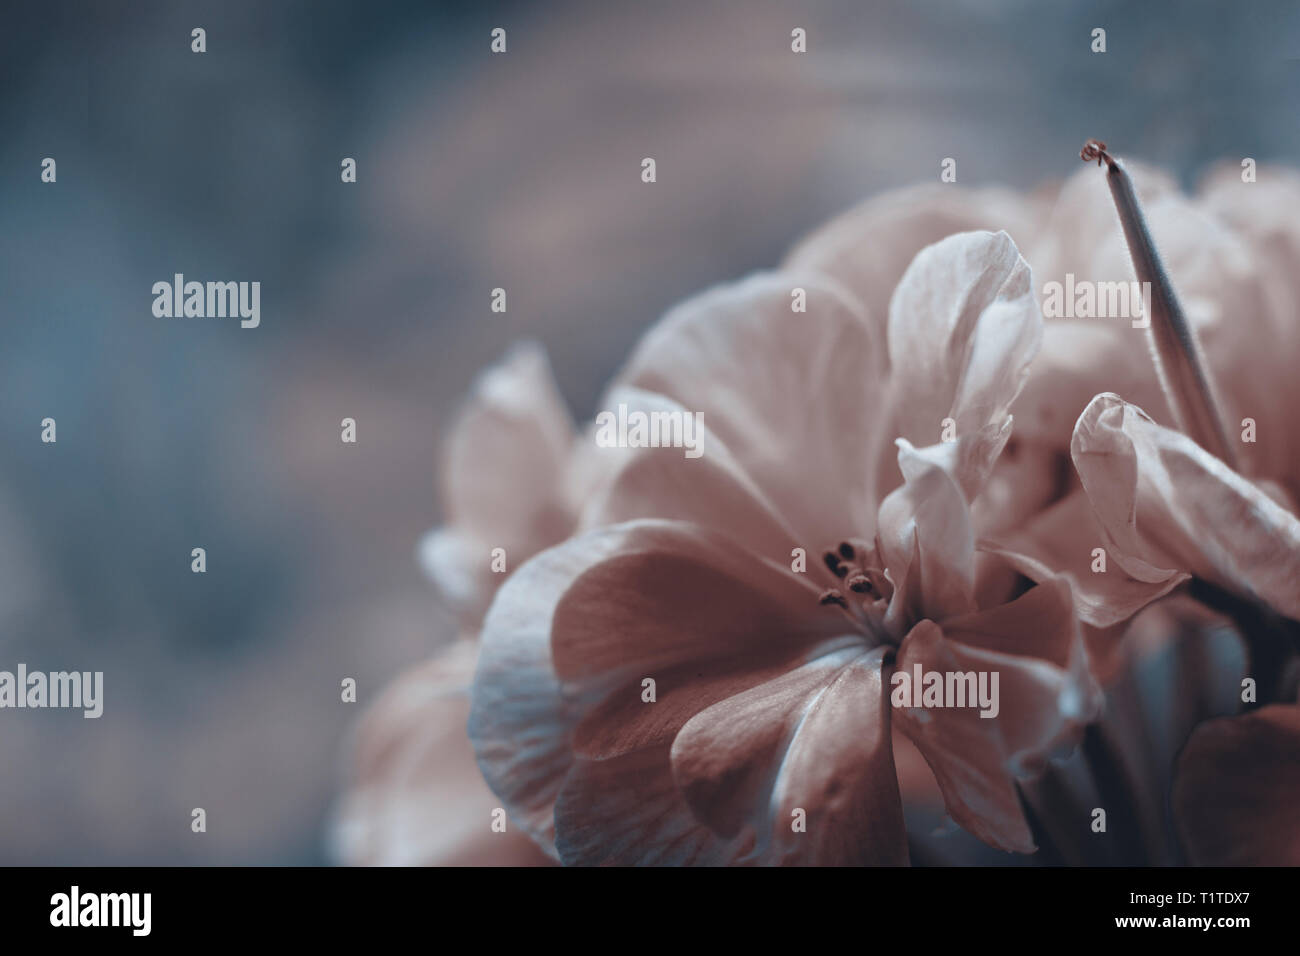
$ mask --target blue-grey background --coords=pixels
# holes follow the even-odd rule
[[[896,2],[409,3],[254,0],[4,4],[0,23],[0,668],[104,670],[105,717],[53,711],[0,711],[0,863],[325,863],[324,824],[339,781],[340,745],[360,706],[339,701],[339,680],[355,676],[363,703],[454,631],[412,558],[418,537],[437,520],[435,456],[450,415],[477,370],[523,335],[546,343],[565,396],[581,418],[640,331],[673,302],[710,283],[775,264],[791,242],[819,221],[878,189],[936,178],[941,157],[958,157],[960,182],[1032,188],[1072,172],[1086,136],[1177,171],[1188,183],[1217,158],[1300,161],[1300,6],[1290,2],[1033,2],[1029,0],[900,0]],[[243,331],[236,320],[153,318],[151,286],[178,271],[193,279],[261,281],[262,327]],[[489,54],[489,30],[508,29],[509,53]],[[359,183],[339,183],[341,157],[358,159]],[[488,311],[492,287],[509,289],[508,314]],[[640,184],[641,157],[657,157],[658,184]],[[343,416],[358,420],[358,445],[338,441]],[[207,548],[208,573],[190,574],[190,548]],[[789,53],[792,27],[808,30],[809,53]],[[57,419],[58,444],[40,443],[40,419]],[[208,833],[190,832],[190,808],[207,809]],[[1090,30],[1107,29],[1108,53],[1090,53]],[[208,53],[189,51],[194,26],[207,29]],[[40,182],[40,161],[57,159],[58,183]]]

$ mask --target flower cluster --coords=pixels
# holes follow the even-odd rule
[[[1115,319],[1043,317],[1042,281],[1129,281],[1129,252],[1099,171],[1085,169],[1052,194],[917,188],[872,199],[801,241],[780,268],[711,289],[673,309],[651,328],[609,386],[598,407],[649,422],[694,421],[700,455],[647,443],[598,441],[565,410],[540,347],[521,346],[481,377],[452,430],[443,475],[447,521],[421,547],[426,568],[463,621],[464,639],[392,687],[362,721],[337,833],[343,859],[359,863],[526,862],[549,859],[568,864],[908,864],[924,842],[913,809],[940,805],[954,826],[992,849],[1032,855],[1064,830],[1097,834],[1096,801],[1043,800],[1043,780],[1090,774],[1082,792],[1097,797],[1118,762],[1136,778],[1127,790],[1173,808],[1178,860],[1300,863],[1298,667],[1300,604],[1300,428],[1290,420],[1300,398],[1300,178],[1275,170],[1248,184],[1226,171],[1189,198],[1157,171],[1134,168],[1139,197],[1214,387],[1204,395],[1235,447],[1229,464],[1179,426],[1180,395],[1156,331]],[[1231,634],[1244,650],[1245,674],[1208,672],[1144,715],[1171,738],[1167,767],[1102,760],[1105,736],[1145,733],[1131,721],[1138,645],[1177,652],[1192,622]],[[1175,699],[1203,693],[1202,682],[1232,702],[1214,718]],[[1111,819],[1141,819],[1141,807],[1106,804]]]

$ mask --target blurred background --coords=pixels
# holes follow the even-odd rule
[[[85,721],[79,711],[0,711],[0,863],[329,863],[324,827],[340,783],[341,746],[353,721],[391,678],[452,637],[456,626],[421,576],[414,554],[421,535],[439,521],[435,466],[441,435],[475,373],[524,336],[547,346],[564,396],[581,420],[638,335],[672,303],[708,285],[776,264],[793,241],[822,220],[880,189],[938,179],[941,158],[957,157],[959,184],[1034,188],[1074,172],[1085,137],[1175,171],[1188,186],[1216,159],[1300,162],[1300,6],[1287,0],[1143,2],[662,0],[653,4],[365,2],[318,0],[4,2],[0,18],[0,505],[0,669],[104,671],[105,716]],[[179,272],[195,280],[261,281],[261,328],[245,330],[233,319],[154,319],[151,286]],[[508,30],[508,54],[491,55],[489,32]],[[360,704],[340,702],[342,678],[356,678]],[[658,183],[640,183],[642,157],[657,158]],[[207,548],[207,574],[190,573],[191,548]],[[340,183],[341,158],[357,159],[358,183]],[[340,443],[341,418],[357,420],[358,444]],[[807,29],[808,54],[790,53],[792,28]],[[488,309],[496,286],[509,290],[506,315]],[[40,182],[42,158],[57,159],[57,184]],[[207,810],[207,833],[190,832],[191,808]],[[57,419],[57,444],[40,443],[44,417]],[[1090,52],[1092,28],[1107,29],[1107,53]],[[190,52],[192,28],[207,30],[207,53]]]

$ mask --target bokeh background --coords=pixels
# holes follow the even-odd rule
[[[1029,190],[1074,172],[1086,136],[1175,171],[1188,186],[1216,159],[1300,163],[1300,5],[1285,0],[1152,2],[660,0],[654,4],[363,2],[320,0],[3,2],[0,23],[0,668],[104,670],[105,716],[55,711],[0,711],[0,863],[329,863],[325,834],[349,726],[389,679],[454,635],[414,558],[418,538],[438,521],[434,468],[441,435],[474,374],[522,336],[544,342],[574,414],[589,417],[600,389],[640,333],[672,303],[707,285],[776,264],[791,243],[820,221],[879,189],[937,179],[941,157],[957,157],[959,186],[998,183]],[[151,286],[178,271],[193,279],[261,281],[262,327],[243,331],[234,319],[154,319]],[[508,54],[489,53],[489,30],[507,28]],[[355,677],[361,704],[340,702],[340,680]],[[358,159],[359,183],[340,183],[342,157]],[[190,573],[190,548],[207,548],[208,573]],[[339,442],[341,418],[358,421],[358,445]],[[657,158],[658,183],[640,183],[641,157]],[[40,419],[57,419],[58,444],[40,443]],[[508,314],[488,310],[494,286],[508,289]],[[807,29],[809,53],[789,52],[793,27]],[[1106,28],[1108,53],[1090,53],[1090,30]],[[45,156],[58,160],[57,185],[39,181]],[[207,810],[207,833],[190,832],[190,808]],[[208,53],[189,51],[194,26],[206,28]]]

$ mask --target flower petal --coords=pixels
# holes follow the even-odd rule
[[[616,382],[669,396],[691,412],[701,412],[705,423],[810,549],[869,528],[875,505],[874,474],[884,443],[884,344],[874,337],[857,304],[835,284],[815,275],[761,274],[708,291],[675,308],[647,334]],[[792,312],[792,289],[805,289],[807,312]]]
[[[681,450],[670,448],[601,448],[602,469],[606,474],[605,483],[583,512],[581,524],[590,527],[643,518],[681,520],[722,531],[754,552],[778,561],[788,559],[798,542],[794,531],[789,528],[770,501],[707,423],[701,422],[698,437],[701,456],[688,459]],[[691,414],[671,398],[623,386],[612,391],[609,400],[634,412],[677,414]]]
[[[432,659],[404,673],[388,687],[362,717],[356,729],[352,785],[341,802],[334,828],[334,842],[343,862],[358,865],[536,865],[547,859],[525,834],[509,826],[504,835],[490,829],[492,812],[500,803],[481,778],[465,728],[469,712],[469,686],[478,649],[472,641],[456,641]]]
[[[1008,535],[1000,541],[980,541],[979,550],[1000,555],[1021,573],[1038,584],[1061,574],[1070,582],[1077,612],[1081,620],[1097,627],[1108,627],[1127,619],[1150,602],[1164,595],[1189,578],[1186,573],[1174,572],[1150,582],[1130,576],[1118,562],[1112,568],[1108,560],[1104,571],[1093,571],[1096,561],[1093,552],[1103,540],[1086,493],[1079,490],[1033,517],[1020,533]]]
[[[981,229],[1007,228],[1015,236],[1028,239],[1033,232],[1030,206],[1018,193],[1002,189],[971,190],[946,184],[924,184],[876,195],[819,227],[790,252],[783,267],[800,272],[813,271],[828,275],[848,288],[866,307],[869,321],[885,334],[890,297],[916,253],[952,234]]]
[[[1046,314],[1041,348],[1022,392],[1013,406],[1018,437],[1068,451],[1068,438],[1080,410],[1102,388],[1126,394],[1160,416],[1166,410],[1142,331],[1123,318],[1078,318]],[[1039,292],[1045,297],[1047,283],[1058,283],[1064,293],[1071,274],[1077,283],[1128,282],[1133,278],[1131,264],[1121,231],[1116,228],[1115,209],[1103,174],[1093,167],[1081,167],[1062,185],[1044,227],[1029,246],[1021,245],[1031,263]],[[1178,184],[1161,171],[1126,160],[1144,207],[1150,210],[1153,203],[1178,194]],[[1156,242],[1165,249],[1158,233]]]
[[[974,610],[974,537],[967,503],[951,472],[916,450],[904,439],[899,439],[899,464],[906,481],[882,502],[877,525],[877,546],[895,590],[885,619],[890,632],[901,635],[923,618],[940,619]]]
[[[976,430],[959,436],[953,440],[917,448],[913,447],[903,439],[896,440],[901,449],[906,443],[907,453],[899,453],[899,465],[905,480],[917,477],[927,464],[937,465],[949,473],[956,481],[968,503],[973,503],[982,490],[1010,437],[1013,423],[1010,415],[999,421],[990,423]]]
[[[420,566],[437,587],[444,601],[461,616],[462,620],[471,625],[482,620],[500,578],[491,571],[491,545],[467,537],[453,526],[440,526],[426,533],[419,543],[417,556]],[[520,560],[532,555],[519,554]]]
[[[938,625],[923,620],[908,635],[899,650],[896,673],[923,674],[987,673],[990,691],[993,673],[998,675],[995,717],[981,717],[981,708],[895,708],[894,718],[925,756],[943,792],[948,811],[961,826],[994,847],[1025,853],[1034,851],[1034,840],[1022,810],[1015,782],[1041,773],[1049,759],[1064,756],[1078,744],[1084,726],[1098,714],[1099,692],[1087,671],[1087,661],[1073,616],[1068,585],[1062,580],[1035,587],[1015,602]]]
[[[509,815],[549,853],[554,853],[553,803],[573,760],[568,739],[581,714],[583,701],[563,692],[551,661],[551,626],[556,607],[574,580],[590,567],[628,547],[635,547],[645,534],[653,534],[653,523],[633,524],[590,532],[546,551],[520,566],[503,584],[483,624],[480,654],[473,686],[468,728],[480,769],[492,790],[501,798]]]
[[[446,444],[443,495],[449,522],[471,539],[515,553],[521,559],[562,538],[573,525],[564,481],[575,428],[555,385],[545,353],[536,343],[522,343],[511,350],[500,363],[482,372],[454,422]]]
[[[658,672],[655,678],[655,700],[646,701],[643,681],[635,679],[619,687],[586,715],[574,731],[573,747],[580,756],[604,760],[638,749],[669,744],[687,721],[715,703],[797,668],[810,653],[804,650],[778,646],[745,656],[705,662],[692,661]],[[847,638],[839,643],[860,642],[857,638]]]
[[[1028,375],[1029,364],[1039,347],[1042,334],[1042,317],[1032,291],[1030,270],[1007,233],[972,232],[954,235],[921,251],[905,273],[889,305],[889,348],[894,405],[899,434],[918,445],[931,445],[942,435],[944,419],[953,418],[958,437],[993,423],[1001,423]]]
[[[484,623],[481,655],[474,684],[469,729],[482,773],[513,819],[545,847],[553,847],[554,803],[575,763],[571,741],[582,717],[620,686],[661,674],[686,661],[752,660],[780,647],[792,654],[848,629],[838,608],[818,605],[819,588],[803,576],[758,558],[720,534],[679,522],[637,521],[589,532],[542,553],[518,569],[502,586]]]
[[[840,609],[819,605],[820,588],[805,575],[755,556],[722,534],[679,522],[649,522],[630,535],[619,552],[591,566],[573,582],[555,608],[550,637],[556,675],[578,685],[642,679],[682,663],[746,658],[773,649],[797,650],[852,630]]]
[[[1222,866],[1300,866],[1300,757],[1300,705],[1271,705],[1242,716],[1221,718],[1203,723],[1192,735],[1178,761],[1172,797],[1173,807],[1190,860],[1195,865]]]
[[[793,865],[906,864],[907,848],[882,682],[883,649],[867,651],[861,645],[838,649],[776,678],[714,704],[685,724],[672,746],[673,772],[686,799],[699,819],[724,836],[741,836],[753,827],[757,837],[755,855],[760,862]]]
[[[1016,433],[1003,446],[979,490],[978,497],[971,499],[972,515],[977,535],[998,534],[1021,526],[1034,515],[1067,494],[1074,475],[1067,448],[1043,442],[1027,441],[1020,433],[1020,421],[1015,420]],[[1071,413],[1071,423],[1076,416]]]
[[[1110,393],[1098,395],[1079,418],[1072,443],[1072,456],[1099,523],[1106,548],[1132,577],[1151,582],[1168,578],[1171,568],[1187,571],[1210,582],[1261,601],[1294,620],[1300,618],[1300,521],[1258,488],[1178,432],[1157,425],[1143,411]]]
[[[567,865],[604,865],[719,866],[740,863],[753,846],[753,836],[745,835],[731,839],[720,836],[693,817],[674,781],[667,745],[633,751],[607,760],[577,759],[557,802],[555,812],[559,858]]]
[[[1044,325],[1043,346],[1031,365],[1030,377],[1012,407],[1018,439],[1045,444],[1068,455],[1069,439],[1080,410],[1103,388],[1128,396],[1159,417],[1169,418],[1168,407],[1160,387],[1145,340],[1146,330],[1131,328],[1131,320],[1047,318]]]

